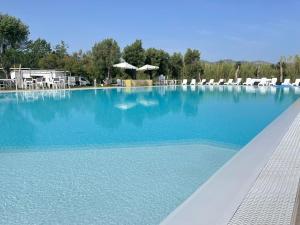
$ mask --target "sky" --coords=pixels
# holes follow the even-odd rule
[[[277,62],[281,56],[288,56],[300,54],[300,0],[287,0],[283,1],[273,0],[215,0],[154,0],[150,1],[134,0],[72,0],[41,0],[0,0],[0,12],[18,17],[30,27],[30,39],[44,38],[53,45],[63,40],[68,44],[70,53],[81,49],[85,51],[90,50],[95,43],[106,38],[114,38],[122,48],[138,39],[142,39],[144,48],[153,47],[166,50],[171,53],[176,52],[184,52],[188,47],[200,50],[202,59],[213,61],[222,59],[245,60],[263,60],[271,62]]]

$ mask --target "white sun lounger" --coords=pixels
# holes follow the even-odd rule
[[[240,85],[242,82],[242,78],[237,78],[237,80],[232,84],[235,85]]]
[[[262,79],[261,77],[261,80],[258,84],[258,86],[267,86],[268,82],[267,84],[267,78],[263,77]]]
[[[206,83],[206,79],[202,79],[202,80],[198,82],[198,85],[204,85]]]
[[[293,82],[292,86],[300,86],[299,83],[300,85],[300,79],[296,79],[294,83]]]
[[[228,81],[223,84],[225,85],[233,85],[233,79],[229,79]]]
[[[244,81],[243,85],[252,85],[252,79],[251,78],[247,78],[245,82]]]
[[[284,79],[284,82],[280,85],[287,86],[291,86],[290,79],[286,78],[288,79]]]
[[[214,83],[214,79],[210,79],[208,83],[206,84],[209,85],[213,85]]]
[[[277,82],[277,78],[272,78],[270,84],[270,86],[275,86]]]
[[[183,79],[182,84],[183,85],[187,85],[187,79]]]
[[[225,81],[224,79],[220,79],[219,81],[214,83],[214,85],[223,85]]]
[[[192,86],[196,85],[196,79],[192,79],[190,83],[190,85],[194,85]]]

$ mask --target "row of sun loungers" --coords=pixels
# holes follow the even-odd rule
[[[217,82],[216,83],[214,79],[210,79],[208,82],[206,79],[203,79],[197,83],[196,80],[197,79],[192,79],[189,85],[240,85],[251,86],[255,85],[262,86],[276,86],[277,84],[277,78],[267,79],[269,78],[247,78],[243,84],[242,82],[242,78],[237,78],[234,82],[234,79],[228,79],[227,83],[225,80],[226,79],[221,79]],[[284,82],[281,83],[282,86],[300,86],[300,79],[296,79],[294,83],[293,82],[292,84],[290,79],[284,79]],[[188,85],[188,80],[183,78],[182,85]]]

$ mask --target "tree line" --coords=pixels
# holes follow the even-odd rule
[[[282,80],[283,78],[288,77],[293,79],[300,76],[300,56],[281,57],[278,63],[274,64],[265,62],[254,62],[223,60],[216,62],[210,62],[202,60],[200,51],[196,49],[187,49],[185,53],[176,52],[171,54],[161,49],[151,48],[145,49],[141,40],[137,40],[127,46],[122,51],[116,40],[109,38],[96,43],[89,51],[85,51],[80,50],[71,54],[69,53],[67,44],[63,41],[54,46],[44,39],[29,40],[29,27],[19,19],[6,14],[0,14],[0,66],[4,77],[9,77],[10,68],[22,66],[23,68],[40,69],[56,69],[68,71],[73,75],[82,75],[92,79],[100,80],[118,78],[156,79],[161,74],[165,75],[168,79],[181,79],[185,78],[190,79],[194,78],[198,79],[203,78],[209,79],[230,78],[240,77],[244,78],[249,77],[277,77]],[[142,72],[138,71],[122,70],[113,67],[113,65],[123,60],[137,67],[148,64],[160,67],[157,71],[150,71]]]

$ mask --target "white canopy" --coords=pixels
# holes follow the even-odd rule
[[[135,70],[138,68],[126,62],[121,62],[123,63],[116,64],[112,66],[118,68],[127,69]]]
[[[157,70],[160,68],[158,66],[148,65],[149,64],[145,65],[137,69],[137,70],[142,71],[153,70]]]

